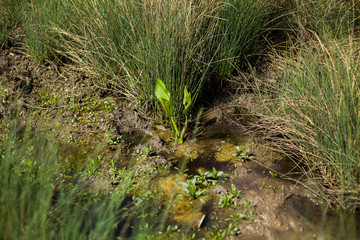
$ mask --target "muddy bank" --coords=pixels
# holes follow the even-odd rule
[[[92,80],[82,72],[71,66],[48,63],[39,66],[34,64],[21,45],[17,45],[12,48],[0,51],[0,121],[17,114],[18,121],[24,121],[31,116],[33,128],[45,128],[49,131],[56,131],[61,142],[59,150],[64,159],[73,167],[75,171],[101,157],[98,168],[102,175],[90,178],[89,184],[99,191],[103,189],[110,189],[117,184],[116,176],[112,180],[111,169],[122,170],[131,164],[136,165],[139,179],[147,177],[153,184],[157,185],[164,206],[169,206],[168,223],[202,230],[197,236],[220,237],[223,232],[236,239],[325,239],[327,233],[323,226],[322,218],[327,205],[312,192],[299,183],[301,176],[295,164],[283,155],[271,150],[266,142],[244,132],[244,126],[257,118],[252,112],[255,95],[247,93],[239,95],[229,103],[220,101],[204,112],[200,132],[195,139],[188,138],[183,145],[174,145],[171,139],[171,131],[153,122],[132,108],[117,96],[106,90],[97,89]],[[333,213],[328,213],[327,217],[336,230],[336,220],[332,221]],[[247,101],[249,105],[239,104]]]
[[[268,149],[264,143],[257,142],[255,138],[242,134],[240,129],[224,121],[220,121],[204,131],[202,138],[195,142],[187,143],[177,149],[175,155],[179,156],[177,165],[181,167],[181,161],[187,161],[185,171],[188,179],[201,175],[201,172],[212,172],[213,168],[229,176],[206,189],[206,194],[202,195],[203,204],[197,199],[192,202],[187,199],[176,200],[172,214],[173,220],[190,224],[186,216],[190,216],[191,224],[211,229],[214,225],[218,224],[222,227],[227,227],[230,223],[238,230],[234,236],[244,239],[317,239],[318,234],[316,226],[321,223],[322,209],[326,207],[316,195],[301,185],[294,182],[296,174],[290,175],[290,170],[296,170],[292,162],[279,154]],[[158,182],[160,187],[168,198],[177,194],[187,195],[180,186],[176,191],[177,182],[185,182],[186,180],[182,174],[174,178],[174,174],[162,179]],[[245,149],[250,148],[247,158],[238,156],[236,148]],[[225,197],[232,195],[234,191],[239,191],[239,195],[230,197],[224,202]],[[288,180],[291,175],[294,180]],[[238,217],[240,221],[233,222]],[[184,155],[181,159],[180,151]]]

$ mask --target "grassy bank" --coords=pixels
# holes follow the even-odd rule
[[[1,48],[6,47],[9,45],[9,37],[13,30],[21,26],[22,24],[22,14],[25,7],[25,1],[23,0],[13,1],[15,0],[1,0],[0,3],[0,46]]]
[[[307,175],[317,187],[316,191],[320,192],[331,201],[344,208],[355,209],[358,205],[360,194],[359,142],[360,104],[359,86],[360,82],[359,67],[359,47],[358,14],[357,1],[350,2],[346,1],[293,1],[293,12],[290,16],[290,23],[294,31],[294,38],[289,40],[293,45],[285,52],[279,51],[275,61],[278,65],[277,73],[280,85],[275,91],[277,95],[277,105],[272,105],[273,119],[281,129],[286,138],[279,142],[296,152],[296,162],[300,158],[306,166]]]
[[[313,177],[324,184],[322,190],[330,195],[338,197],[338,204],[345,206],[356,204],[359,196],[359,140],[360,123],[359,104],[360,97],[359,84],[359,42],[352,39],[347,39],[342,42],[336,41],[324,43],[319,40],[312,42],[310,46],[306,46],[300,49],[296,56],[283,58],[280,73],[282,84],[279,99],[281,106],[278,117],[288,124],[284,130],[296,143],[296,147],[303,155]]]
[[[182,110],[182,101],[185,85],[192,95],[194,104],[201,94],[203,86],[214,72],[229,76],[235,68],[245,64],[247,56],[254,53],[256,42],[266,27],[268,21],[267,16],[271,11],[272,7],[267,1],[246,0],[241,2],[232,0],[224,1],[213,0],[209,1],[183,1],[161,0],[155,2],[150,0],[128,1],[97,0],[76,2],[65,0],[53,2],[39,0],[31,2],[26,15],[27,41],[31,55],[40,62],[45,60],[57,58],[64,60],[70,60],[89,73],[97,77],[96,85],[122,94],[127,100],[135,102],[141,110],[152,110],[161,115],[154,97],[155,83],[157,78],[162,79],[169,90],[171,95],[171,101],[175,106],[175,115],[179,115]]]

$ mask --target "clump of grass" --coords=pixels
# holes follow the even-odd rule
[[[305,159],[308,166],[310,176],[322,185],[321,190],[328,196],[336,197],[337,203],[343,207],[352,208],[357,206],[360,195],[360,167],[359,163],[360,145],[360,68],[359,41],[350,37],[342,41],[336,40],[325,43],[318,38],[302,48],[297,48],[297,54],[281,58],[279,73],[282,85],[278,92],[279,107],[276,111],[276,121],[282,124],[285,134],[295,141],[293,146]]]
[[[220,61],[217,65],[217,70],[220,75],[230,76],[234,73],[234,69],[238,70],[244,67],[248,62],[248,57],[254,54],[256,45],[261,35],[266,29],[271,20],[269,16],[273,8],[272,1],[244,0],[245,1],[228,0],[224,1],[224,6],[220,11],[220,16],[223,20],[219,23],[219,33],[222,37],[221,40],[221,45],[217,59]]]
[[[120,93],[127,99],[134,102],[144,110],[149,110],[162,114],[154,95],[156,79],[162,79],[172,95],[171,102],[175,108],[175,115],[180,116],[183,109],[182,101],[185,85],[193,98],[193,105],[202,91],[203,86],[213,72],[214,68],[218,68],[222,74],[228,74],[250,54],[254,51],[255,42],[264,27],[264,17],[269,9],[264,1],[220,1],[216,0],[206,1],[143,0],[129,1],[102,0],[74,2],[69,0],[49,1],[40,0],[33,4],[29,13],[28,42],[32,53],[39,59],[47,59],[50,55],[61,56],[76,63],[85,71],[97,77],[98,81],[94,82],[98,87],[110,89]]]
[[[6,46],[8,44],[8,40],[10,32],[21,25],[23,14],[24,5],[25,1],[23,0],[4,0],[0,1],[0,47]]]
[[[33,32],[37,38],[42,28],[46,29],[43,39],[33,40],[38,44],[45,47],[50,46],[51,50],[71,60],[90,73],[97,76],[99,80],[96,85],[118,91],[131,101],[135,101],[143,106],[150,105],[154,111],[156,102],[154,98],[155,83],[157,78],[163,79],[171,94],[176,113],[181,112],[183,95],[185,84],[195,98],[199,93],[205,81],[209,77],[211,64],[217,48],[214,36],[219,19],[215,17],[220,4],[215,1],[178,1],[166,0],[110,1],[100,0],[75,3],[65,0],[55,3],[46,2],[41,5],[34,6],[34,12],[49,11],[49,13],[42,13],[44,22],[33,23],[40,29]],[[31,18],[37,21],[37,13]],[[45,17],[54,16],[50,21]],[[31,32],[33,28],[29,28]]]
[[[345,37],[353,32],[354,26],[359,25],[359,1],[333,0],[311,0],[303,1],[293,0],[287,2],[290,8],[290,18],[291,25],[297,33],[297,38],[301,38],[302,41],[310,39],[309,31],[315,31],[320,37],[339,38]]]
[[[56,60],[66,61],[63,55],[59,54],[58,52],[64,49],[56,39],[59,39],[59,34],[54,30],[55,26],[59,28],[65,29],[68,31],[74,31],[73,28],[77,23],[75,4],[70,1],[65,0],[55,1],[37,0],[39,1],[30,1],[27,5],[24,16],[24,23],[26,38],[27,50],[34,60],[35,62],[40,63]],[[80,9],[83,5],[83,1],[76,3]],[[69,38],[65,40],[70,40]]]
[[[290,13],[286,16],[293,31],[289,32],[295,37],[287,42],[287,50],[275,59],[280,84],[269,90],[276,100],[269,103],[270,118],[263,118],[262,122],[266,125],[270,137],[275,143],[276,147],[286,150],[296,162],[303,160],[299,165],[307,174],[312,181],[311,186],[317,186],[316,191],[320,192],[328,200],[336,205],[353,210],[358,206],[360,184],[359,151],[359,88],[359,42],[357,38],[359,31],[358,7],[359,1],[344,1],[340,0],[328,1],[317,0],[309,1],[286,1],[286,7]]]

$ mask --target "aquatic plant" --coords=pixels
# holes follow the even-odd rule
[[[205,192],[205,190],[200,187],[198,183],[198,176],[195,176],[191,179],[189,179],[185,182],[180,183],[183,185],[183,189],[192,199],[196,199],[203,195]]]
[[[182,128],[181,132],[180,133],[181,126],[180,119],[179,119],[177,124],[174,118],[174,105],[171,103],[170,98],[171,96],[164,83],[159,79],[157,79],[155,90],[155,95],[160,102],[164,109],[168,117],[169,117],[171,126],[175,140],[176,143],[183,143],[185,133],[187,129],[188,123],[188,113],[190,109],[190,107],[192,103],[191,92],[190,94],[187,90],[186,85],[184,89],[183,106],[184,106],[182,113],[185,117],[185,121]]]
[[[238,190],[234,184],[231,184],[231,191],[220,197],[220,199],[218,205],[219,207],[224,208],[229,207],[238,208],[238,198],[239,198],[241,194],[241,190]]]
[[[278,173],[276,172],[274,172],[270,170],[269,172],[272,178],[276,178],[278,175]]]
[[[225,196],[221,196],[218,204],[219,207],[224,208],[229,207],[233,205],[236,209],[237,207],[237,202],[232,200],[231,196],[227,194],[223,195]]]
[[[241,148],[240,146],[236,146],[235,148],[235,152],[237,152],[233,155],[236,156],[237,160],[240,160],[244,162],[247,161],[251,160],[254,156],[251,156],[249,147],[245,147]]]
[[[210,172],[204,172],[201,170],[199,170],[199,175],[195,175],[198,176],[199,176],[199,183],[206,187],[206,186],[210,185],[210,182],[213,185],[217,184],[219,180],[223,180],[224,183],[229,177],[229,174],[226,174],[222,171],[218,171],[213,167],[212,171]]]

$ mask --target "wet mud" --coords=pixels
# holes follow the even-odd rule
[[[225,107],[216,107],[204,113],[202,120],[202,128],[197,138],[175,146],[169,140],[172,133],[152,125],[135,111],[126,109],[109,110],[104,116],[102,111],[105,105],[98,104],[91,110],[83,108],[82,98],[94,93],[88,90],[94,88],[90,85],[82,92],[85,75],[64,66],[60,68],[52,64],[34,65],[26,52],[15,49],[11,49],[0,52],[0,85],[10,91],[4,93],[0,108],[0,119],[9,114],[5,109],[16,105],[26,115],[37,110],[39,120],[35,118],[34,125],[38,120],[40,125],[47,121],[52,125],[57,121],[61,123],[64,131],[60,148],[61,156],[77,168],[83,166],[89,158],[93,158],[106,149],[108,155],[115,159],[119,154],[124,161],[116,164],[118,168],[127,166],[132,156],[124,154],[129,150],[140,150],[145,146],[151,146],[155,155],[145,159],[139,166],[151,172],[154,176],[153,180],[162,195],[162,205],[169,207],[168,214],[170,223],[181,224],[203,230],[204,237],[215,225],[220,229],[230,226],[237,229],[231,237],[235,239],[328,239],[323,227],[325,215],[327,227],[336,229],[338,222],[333,212],[324,213],[327,206],[319,197],[301,184],[302,174],[295,164],[285,156],[273,150],[264,142],[251,135],[244,133],[241,126],[232,124],[234,117],[239,124],[246,125],[255,118],[242,98],[247,95],[241,95],[236,104],[230,104]],[[184,190],[183,183],[202,172],[210,172],[214,169],[221,171],[228,176],[205,188],[205,192],[199,198],[191,199]],[[164,176],[157,176],[158,168],[154,166],[172,161],[170,173]],[[220,206],[221,199],[227,195],[233,194],[232,185],[240,192],[236,196],[232,196],[227,207]],[[93,178],[92,185],[106,186],[107,182],[102,178]],[[57,109],[66,109],[71,104],[72,108],[59,112],[63,115],[58,117]],[[103,101],[102,92],[97,92],[96,96]],[[109,146],[109,133],[112,133],[113,141]],[[246,150],[243,157],[236,149]],[[51,98],[44,93],[55,93]],[[124,149],[118,149],[121,144],[125,145]],[[54,104],[50,99],[59,99]],[[69,96],[60,96],[67,92]],[[119,138],[122,142],[116,143]]]
[[[231,222],[230,218],[236,214],[243,215],[242,219],[236,222],[235,226],[239,231],[231,237],[238,239],[325,239],[318,227],[321,225],[326,206],[317,195],[306,188],[297,180],[302,176],[294,163],[280,153],[273,151],[263,142],[258,142],[255,138],[243,134],[239,128],[225,121],[218,121],[206,126],[202,136],[196,142],[188,142],[177,148],[174,154],[179,160],[178,165],[179,169],[185,161],[185,171],[188,176],[199,175],[199,172],[211,172],[214,167],[218,171],[222,171],[229,176],[226,181],[220,181],[214,186],[208,188],[206,194],[202,197],[202,202],[198,199],[191,201],[186,198],[186,194],[179,183],[187,181],[184,177],[175,172],[167,178],[162,178],[158,183],[165,196],[164,199],[174,199],[170,201],[173,206],[170,210],[170,215],[173,221],[198,227],[211,229],[215,224],[225,228]],[[242,193],[233,202],[237,201],[237,207],[219,207],[221,197],[231,192],[231,184]],[[249,159],[241,160],[236,154],[236,147],[249,149]]]

